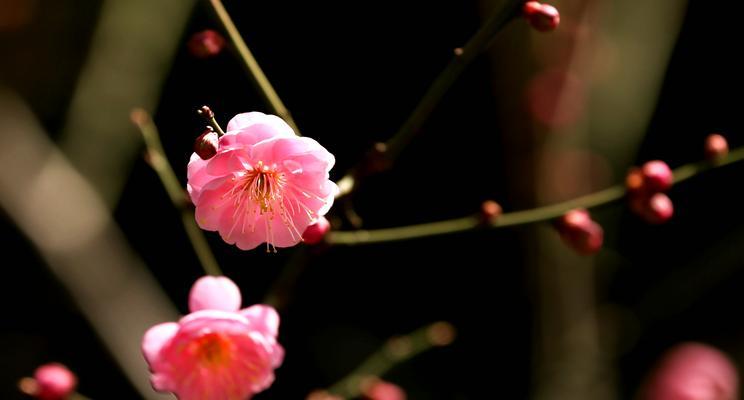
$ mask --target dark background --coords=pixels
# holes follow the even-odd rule
[[[283,314],[280,341],[288,351],[273,387],[256,398],[302,399],[311,389],[328,386],[345,375],[391,335],[405,333],[436,320],[449,320],[458,328],[458,340],[450,347],[431,351],[395,368],[386,378],[405,387],[411,399],[526,398],[531,391],[533,306],[530,272],[523,267],[525,255],[534,250],[522,228],[454,235],[389,244],[308,251],[307,265]],[[386,2],[343,4],[227,1],[227,5],[255,55],[306,135],[316,139],[337,156],[332,178],[340,178],[374,142],[389,138],[457,48],[476,30],[482,18],[477,4],[469,2]],[[732,165],[695,178],[672,190],[676,213],[670,224],[651,227],[635,219],[618,203],[599,210],[598,217],[622,215],[621,222],[609,224],[606,246],[621,258],[598,254],[598,299],[627,311],[630,319],[615,332],[624,346],[616,361],[621,398],[629,398],[661,351],[682,340],[699,340],[721,347],[735,359],[744,360],[742,305],[744,284],[744,215],[739,187],[744,166]],[[500,102],[515,101],[492,91],[492,68],[486,56],[471,65],[424,127],[424,134],[403,153],[393,171],[370,178],[354,196],[354,203],[367,228],[395,226],[461,216],[476,211],[481,201],[493,197],[510,210],[527,206],[511,201],[505,181],[519,179],[520,171],[505,166],[503,136],[521,133],[502,130],[493,110]],[[700,159],[702,140],[708,132],[724,131],[733,147],[742,144],[741,94],[744,77],[740,52],[742,2],[692,0],[669,66],[658,105],[637,161],[659,158],[675,166]],[[5,308],[0,323],[0,399],[20,398],[14,383],[44,361],[62,361],[80,376],[80,392],[94,399],[129,399],[137,397],[68,296],[6,216],[0,222],[4,257],[0,302]],[[32,25],[13,33],[1,33],[3,83],[20,92],[52,135],[60,129],[100,6],[97,1],[42,1]],[[184,44],[192,33],[216,26],[201,2],[195,9],[155,115],[168,157],[183,180],[193,138],[202,130],[194,111],[201,104],[210,104],[222,124],[238,112],[266,109],[230,52],[205,60],[192,57]],[[157,177],[143,161],[137,161],[116,211],[116,220],[183,313],[190,285],[202,272]],[[262,251],[243,252],[207,234],[225,273],[241,286],[245,305],[261,301],[284,264],[298,249],[286,249],[273,256]],[[507,28],[525,36],[529,30],[518,20]],[[48,91],[37,91],[31,80],[48,79]],[[615,171],[617,183],[625,172]]]

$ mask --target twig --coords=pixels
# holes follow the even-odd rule
[[[381,377],[395,366],[435,347],[447,346],[453,342],[456,334],[453,326],[449,323],[440,321],[423,327],[407,335],[389,339],[381,348],[371,355],[347,376],[330,387],[327,392],[347,398],[353,398],[360,395],[364,379],[371,377]]]
[[[469,64],[484,50],[495,35],[516,15],[522,0],[509,0],[501,7],[497,8],[464,47],[456,49],[454,57],[429,88],[408,118],[394,135],[385,144],[385,151],[384,155],[388,161],[392,162],[419,132],[422,125],[428,118],[443,96]],[[360,163],[353,168],[338,182],[340,191],[337,197],[345,196],[353,191],[367,160],[363,159]]]
[[[149,165],[154,169],[175,208],[181,211],[181,217],[184,228],[196,254],[206,274],[218,276],[223,274],[214,256],[202,231],[196,224],[194,213],[187,207],[188,199],[164,153],[157,128],[148,113],[142,109],[136,109],[132,111],[131,118],[134,124],[139,128],[147,148],[147,157]]]
[[[607,204],[622,199],[625,195],[626,190],[624,185],[617,185],[591,194],[567,201],[551,205],[528,210],[505,213],[492,222],[484,222],[480,215],[476,215],[430,223],[383,229],[371,230],[339,231],[329,233],[328,243],[336,245],[352,245],[395,241],[427,237],[431,236],[461,232],[485,228],[499,228],[534,223],[554,219],[575,208],[591,208]],[[674,170],[674,182],[679,183],[689,179],[705,171],[727,165],[744,159],[744,146],[730,152],[727,157],[714,163],[703,161],[684,165]]]
[[[220,0],[208,0],[211,6],[237,52],[254,84],[273,113],[285,120],[290,125],[297,135],[301,134],[290,113],[278,95],[256,60],[235,25],[232,19]]]

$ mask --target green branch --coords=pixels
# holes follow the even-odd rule
[[[266,76],[250,50],[236,27],[232,19],[220,0],[208,0],[211,6],[237,52],[245,68],[254,84],[273,113],[280,117],[290,125],[297,135],[301,134],[291,114],[282,101]]]
[[[465,69],[478,55],[486,49],[495,35],[516,15],[523,1],[519,0],[507,0],[502,6],[497,8],[464,47],[456,49],[454,57],[434,81],[411,114],[395,134],[384,144],[385,151],[383,156],[390,162],[394,161],[419,132],[422,126],[436,107],[444,95]],[[337,197],[345,196],[354,190],[361,171],[368,160],[364,159],[338,182],[340,191]]]
[[[371,230],[339,231],[329,233],[328,242],[335,245],[352,245],[395,241],[420,238],[431,236],[454,233],[486,228],[500,228],[546,221],[559,217],[568,211],[577,208],[592,208],[607,204],[622,199],[625,195],[626,190],[624,185],[618,185],[578,198],[555,204],[528,210],[506,213],[489,223],[484,221],[480,215],[475,215],[454,219],[430,223],[383,229]],[[714,161],[703,161],[684,165],[674,170],[674,183],[680,183],[708,170],[744,160],[744,146],[730,152],[727,157]]]
[[[142,109],[136,109],[132,111],[131,118],[134,124],[138,127],[143,138],[147,149],[146,157],[149,164],[155,171],[175,208],[181,211],[181,217],[184,228],[196,254],[206,274],[216,276],[223,275],[203,233],[196,223],[193,211],[187,206],[189,200],[169,162],[164,153],[157,128],[148,113]]]

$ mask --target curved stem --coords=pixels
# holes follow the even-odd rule
[[[516,15],[522,0],[507,0],[503,6],[497,8],[475,34],[468,41],[464,47],[455,50],[455,56],[435,80],[421,99],[411,114],[395,134],[385,144],[385,156],[391,163],[419,132],[423,124],[429,117],[444,95],[464,70],[489,44],[494,36]],[[353,192],[359,178],[359,171],[364,167],[363,163],[367,160],[362,160],[361,164],[356,166],[343,177],[339,182],[340,191],[337,198]]]
[[[290,125],[297,135],[301,134],[291,114],[282,101],[261,68],[236,27],[232,19],[220,0],[208,0],[211,6],[233,45],[238,53],[245,69],[246,69],[254,84],[273,113],[285,120]]]
[[[157,128],[148,113],[142,109],[134,109],[132,113],[132,120],[139,129],[147,148],[147,161],[157,174],[171,201],[176,209],[180,210],[183,226],[198,258],[206,274],[216,276],[223,275],[215,258],[201,229],[197,226],[194,214],[187,206],[189,201],[176,175],[166,157],[160,140]]]
[[[383,229],[371,230],[339,231],[330,233],[328,239],[329,243],[337,245],[350,245],[396,241],[460,232],[484,228],[499,228],[534,223],[554,219],[575,208],[592,208],[607,204],[622,199],[625,195],[626,190],[624,185],[616,185],[609,188],[584,196],[564,202],[528,210],[505,213],[492,222],[484,222],[480,215],[475,215],[454,219],[430,223]],[[734,150],[726,157],[713,162],[705,161],[683,165],[674,170],[674,182],[679,183],[698,175],[704,171],[744,160],[744,146]]]
[[[372,354],[348,375],[330,387],[327,391],[332,394],[338,395],[344,398],[355,398],[361,394],[363,383],[366,378],[380,378],[395,366],[416,356],[430,349],[451,344],[455,336],[455,331],[453,326],[447,322],[440,321],[420,328],[407,335],[388,339],[384,345]]]

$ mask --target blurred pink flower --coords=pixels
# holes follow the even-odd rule
[[[190,293],[189,305],[191,313],[182,318],[178,323],[172,322],[159,324],[149,329],[143,338],[142,349],[152,373],[151,381],[154,388],[158,391],[175,393],[180,400],[195,400],[208,398],[230,400],[244,400],[269,387],[274,379],[274,370],[283,362],[284,350],[276,341],[280,317],[272,307],[261,305],[256,305],[240,310],[240,291],[229,278],[208,276],[198,279]]]
[[[208,160],[203,160],[194,152],[188,166],[188,191],[195,206],[197,223],[205,230],[218,231],[224,240],[244,250],[252,249],[265,242],[268,248],[293,246],[302,240],[302,234],[306,228],[328,212],[338,191],[336,184],[329,180],[329,172],[335,161],[334,156],[313,139],[295,136],[293,130],[280,118],[258,112],[238,114],[228,123],[226,134],[220,138],[217,154]]]
[[[648,381],[640,396],[640,400],[733,400],[738,399],[738,375],[735,367],[725,354],[714,348],[700,343],[685,343],[675,347],[667,352]]]

